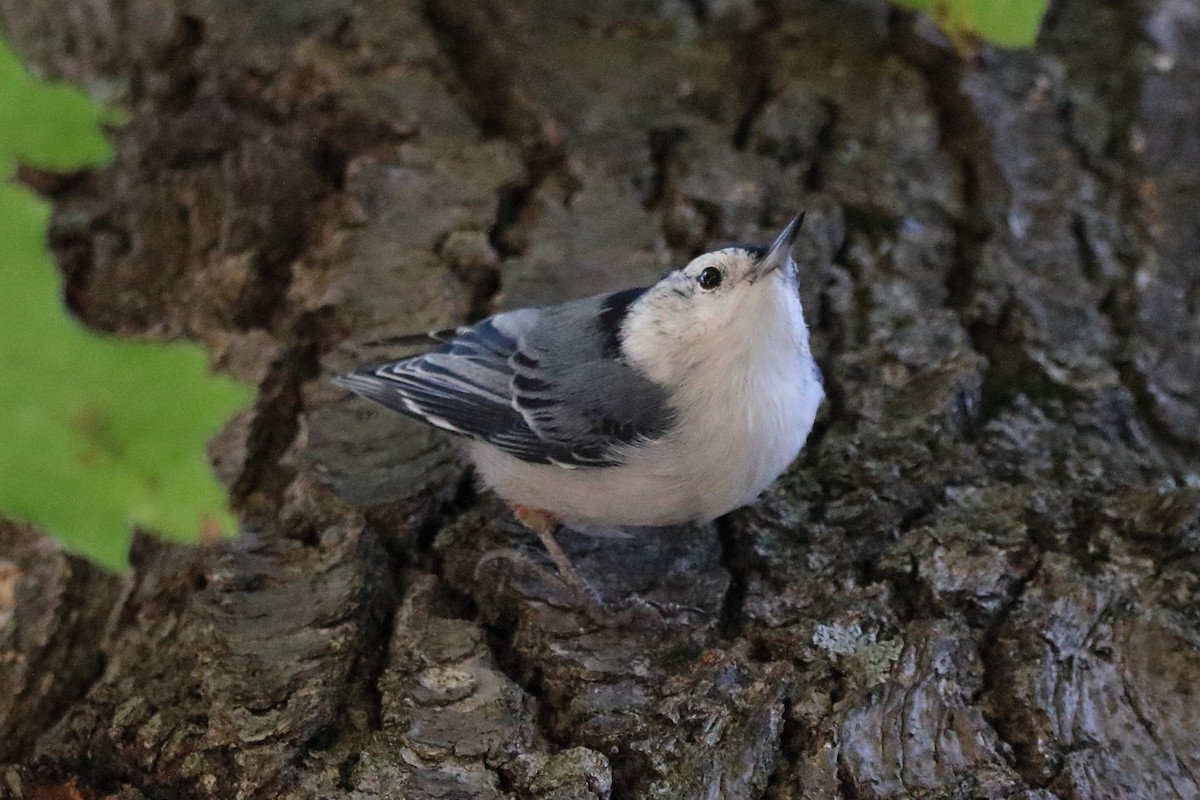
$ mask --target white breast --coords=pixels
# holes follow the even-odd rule
[[[798,300],[787,296],[773,312],[756,318],[734,345],[715,353],[672,395],[679,421],[670,434],[634,451],[625,463],[617,467],[572,470],[521,461],[486,444],[473,443],[470,450],[482,480],[506,501],[550,510],[569,524],[605,526],[655,526],[710,520],[752,501],[786,469],[803,447],[824,394],[813,364]]]
[[[569,523],[602,526],[658,526],[710,520],[752,501],[786,469],[803,447],[823,394],[810,362],[793,364],[786,381],[769,379],[774,391],[764,391],[762,382],[767,376],[755,376],[743,386],[713,393],[703,404],[693,405],[687,419],[671,434],[636,451],[626,463],[617,467],[573,470],[521,461],[483,443],[472,443],[471,453],[483,482],[507,501],[552,511]]]
[[[692,519],[709,520],[751,502],[785,470],[800,452],[812,427],[823,392],[814,372],[808,351],[791,353],[789,358],[760,363],[756,368],[734,377],[724,387],[693,399],[687,424],[678,430],[678,441],[664,444],[680,467],[678,493],[687,498],[682,502],[692,509]]]

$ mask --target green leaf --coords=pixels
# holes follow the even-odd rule
[[[16,162],[46,170],[69,171],[107,161],[110,156],[110,148],[99,125],[114,119],[114,114],[105,111],[79,90],[63,84],[37,81],[27,74],[7,44],[0,38],[0,164],[7,170],[2,174],[5,178]]]
[[[88,331],[69,316],[61,299],[60,279],[46,247],[49,205],[9,179],[0,185],[0,515],[29,521],[107,567],[124,567],[133,526],[179,540],[194,540],[203,532],[236,530],[224,490],[215,480],[203,447],[233,412],[250,401],[249,388],[210,373],[203,348],[194,344],[120,341]],[[33,81],[0,41],[0,175],[12,176],[17,159],[40,168],[73,169],[108,158],[109,149],[98,124],[107,117],[77,90]]]
[[[980,39],[1000,47],[1015,48],[1031,48],[1035,43],[1049,0],[894,0],[900,6],[926,12],[938,23],[960,52],[969,52]]]

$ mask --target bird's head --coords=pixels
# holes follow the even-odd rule
[[[665,384],[677,383],[691,370],[725,357],[736,358],[743,352],[753,354],[759,346],[790,346],[792,337],[801,337],[807,347],[807,334],[798,296],[797,267],[791,253],[804,215],[789,222],[770,247],[732,246],[702,254],[680,269],[670,272],[632,305],[622,325],[622,349],[627,357],[651,378]]]

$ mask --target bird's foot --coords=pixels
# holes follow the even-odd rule
[[[511,507],[515,518],[527,529],[536,533],[555,565],[557,574],[540,565],[528,555],[512,548],[501,548],[484,553],[476,567],[476,575],[489,564],[499,560],[507,561],[521,571],[554,588],[593,623],[601,627],[655,629],[664,627],[667,618],[687,612],[703,613],[699,610],[668,603],[657,603],[634,595],[612,603],[606,601],[578,572],[554,536],[561,524],[558,516],[548,511],[514,503]]]
[[[514,503],[512,509],[515,517],[522,525],[536,533],[553,561],[561,579],[572,588],[577,595],[583,595],[599,598],[596,593],[577,571],[555,538],[555,533],[561,524],[558,516],[551,512]]]
[[[671,618],[691,613],[704,614],[702,609],[671,603],[658,602],[636,595],[608,602],[587,581],[574,582],[540,564],[528,554],[514,548],[500,548],[485,552],[476,565],[475,572],[477,579],[493,564],[506,562],[522,574],[550,588],[552,593],[562,599],[558,604],[543,595],[542,600],[579,612],[592,624],[604,628],[647,630],[656,630],[666,627]]]
[[[520,572],[548,586],[566,598],[570,604],[586,608],[597,605],[603,605],[603,601],[593,588],[579,577],[573,570],[568,574],[547,569],[526,553],[514,548],[498,548],[484,553],[476,564],[475,571],[476,579],[491,564],[502,561],[512,565]]]

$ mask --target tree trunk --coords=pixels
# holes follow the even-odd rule
[[[137,539],[128,579],[106,575],[14,524],[0,530],[0,798],[903,798],[1195,798],[1200,790],[1200,136],[1200,9],[1193,0],[1067,0],[1052,8],[1037,51],[957,59],[929,25],[872,0],[605,0],[596,3],[337,0],[0,0],[0,22],[27,63],[129,110],[111,167],[68,179],[41,179],[57,206],[52,236],[74,311],[99,330],[203,340],[219,367],[260,385],[259,401],[211,446],[244,523],[238,540],[188,548]],[[764,241],[800,208],[808,211],[800,254],[802,293],[830,396],[801,459],[756,505],[715,523],[618,539],[562,538],[584,574],[608,599],[643,597],[620,627],[597,626],[534,572],[486,552],[509,547],[544,560],[539,547],[473,479],[452,441],[332,388],[332,374],[400,354],[371,340],[647,281],[722,241]]]

